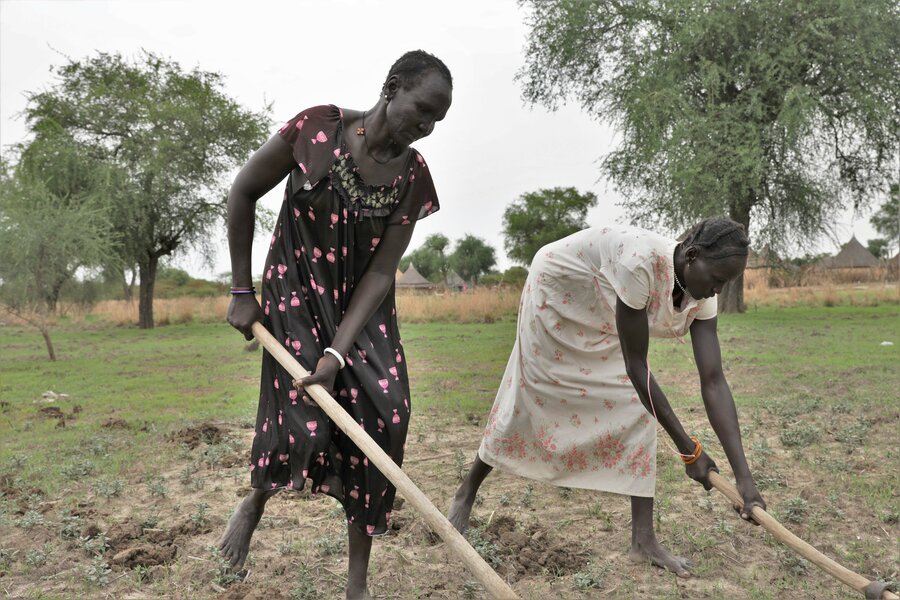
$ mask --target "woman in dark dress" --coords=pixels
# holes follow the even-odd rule
[[[409,382],[397,324],[394,294],[394,275],[417,221],[438,209],[438,201],[426,162],[409,144],[430,134],[451,105],[452,81],[448,68],[438,59],[422,51],[408,52],[392,66],[376,104],[365,112],[330,105],[308,108],[289,121],[251,157],[233,182],[228,201],[228,234],[233,272],[233,298],[227,320],[250,340],[250,325],[260,320],[312,375],[297,382],[266,352],[263,357],[259,405],[250,466],[252,491],[234,511],[219,547],[235,569],[242,568],[253,532],[262,515],[266,501],[282,488],[302,489],[309,478],[312,491],[330,494],[343,504],[348,521],[349,553],[348,598],[368,597],[366,578],[372,536],[386,532],[396,489],[302,391],[304,385],[322,384],[396,462],[401,465],[410,414]],[[288,175],[285,197],[265,263],[261,307],[252,291],[250,261],[255,201]]]

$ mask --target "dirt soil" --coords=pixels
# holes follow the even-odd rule
[[[0,473],[0,494],[13,512],[6,518],[21,525],[0,528],[0,590],[11,597],[286,599],[341,598],[346,580],[347,550],[342,510],[333,499],[301,492],[280,493],[271,500],[252,542],[246,572],[235,578],[213,551],[231,512],[248,490],[247,469],[228,452],[219,452],[216,464],[199,458],[220,447],[249,449],[253,431],[227,423],[200,423],[169,435],[164,451],[172,455],[168,470],[155,475],[168,489],[163,496],[136,472],[121,495],[105,499],[94,494],[88,477],[78,498],[34,500],[44,495],[41,490],[14,486],[10,477]],[[656,523],[662,543],[695,562],[694,578],[680,579],[660,569],[629,561],[630,511],[628,498],[583,490],[566,490],[495,472],[486,482],[473,512],[471,541],[522,598],[848,598],[855,594],[811,566],[804,567],[762,531],[739,521],[726,499],[685,479],[681,468],[660,443]],[[900,533],[896,517],[875,513],[864,499],[833,495],[835,476],[812,469],[790,470],[792,449],[782,447],[777,434],[777,417],[761,410],[753,415],[753,431],[744,445],[766,442],[772,450],[762,474],[792,482],[762,490],[772,509],[798,496],[809,506],[806,521],[786,525],[849,568],[865,570],[867,576],[897,577],[897,543]],[[371,591],[377,598],[484,598],[484,591],[408,503],[398,497],[390,532],[375,541],[370,570]],[[434,412],[416,415],[410,432],[405,470],[442,512],[475,454],[482,431],[480,419]],[[833,456],[858,473],[883,469],[887,448],[863,447],[849,457],[835,449]],[[896,413],[870,434],[884,438],[900,421]],[[685,427],[703,427],[702,411],[685,414]],[[106,426],[111,435],[133,436],[133,430],[114,422]],[[66,531],[62,505],[79,526],[76,532]],[[20,524],[36,511],[43,521],[27,528]],[[719,459],[723,474],[730,477],[724,457]],[[191,479],[184,478],[185,467],[196,469]],[[45,553],[43,564],[33,553]]]

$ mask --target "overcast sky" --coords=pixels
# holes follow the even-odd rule
[[[217,71],[226,76],[226,93],[255,111],[272,102],[272,130],[305,107],[327,103],[363,110],[374,104],[390,64],[405,51],[423,48],[444,60],[454,76],[453,106],[431,136],[414,144],[429,162],[442,210],[418,224],[409,250],[416,248],[429,234],[441,232],[454,241],[467,233],[481,237],[496,248],[499,268],[509,267],[500,233],[503,209],[520,194],[546,187],[569,186],[596,193],[601,202],[587,217],[590,225],[627,220],[612,186],[599,179],[598,159],[615,147],[615,134],[610,126],[592,120],[573,105],[554,112],[524,105],[514,75],[522,63],[526,32],[522,12],[513,0],[455,0],[451,2],[334,0],[277,2],[175,1],[72,1],[0,0],[0,145],[7,146],[28,136],[20,113],[25,105],[23,92],[41,90],[54,82],[49,67],[101,51],[136,56],[142,48],[179,61],[183,67]],[[207,277],[230,269],[223,225],[220,248],[211,268],[190,255],[175,263],[195,275]],[[866,215],[854,217],[848,211],[839,222],[842,242],[854,232],[863,243],[874,234]],[[254,246],[253,272],[261,273],[268,235],[261,235]],[[261,201],[277,211],[283,190],[280,184]],[[821,239],[821,251],[834,251],[834,243]],[[235,173],[222,173],[223,181],[230,182]]]

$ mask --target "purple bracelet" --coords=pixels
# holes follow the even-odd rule
[[[248,294],[255,294],[256,292],[255,287],[246,288],[242,287],[231,287],[231,295]]]

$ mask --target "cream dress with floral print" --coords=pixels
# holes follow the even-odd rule
[[[690,299],[677,311],[672,303],[674,241],[642,229],[617,226],[586,229],[541,248],[534,258],[520,302],[517,337],[479,449],[481,460],[501,470],[562,486],[599,490],[635,496],[653,497],[655,484],[656,426],[653,418],[641,403],[626,372],[615,320],[616,297],[632,308],[647,310],[650,337],[684,337],[694,319],[708,319],[717,316],[716,297],[705,300]]]

